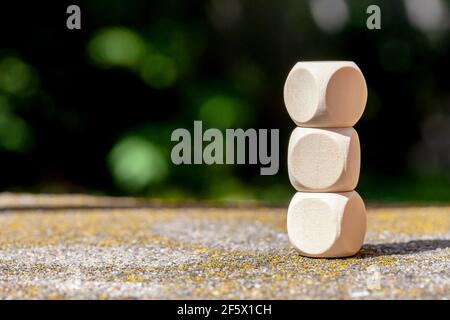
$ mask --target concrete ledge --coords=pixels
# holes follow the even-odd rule
[[[344,259],[312,259],[299,256],[289,245],[285,229],[286,208],[177,208],[139,207],[139,201],[131,199],[100,198],[84,196],[40,196],[7,194],[0,197],[0,299],[42,298],[87,299],[135,298],[140,299],[319,299],[347,299],[450,298],[450,206],[430,207],[368,207],[368,233],[365,246],[355,257]]]

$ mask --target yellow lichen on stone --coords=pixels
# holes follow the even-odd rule
[[[449,279],[450,247],[450,207],[382,207],[372,208],[368,205],[368,231],[366,243],[361,251],[353,257],[341,259],[314,259],[302,257],[290,246],[286,233],[286,208],[186,208],[160,207],[60,209],[45,210],[21,209],[16,211],[9,209],[0,214],[0,298],[118,298],[156,298],[187,299],[230,298],[262,299],[363,298],[434,298],[449,297],[450,285],[445,279]],[[51,198],[40,199],[36,196],[36,203],[51,204]],[[103,200],[90,197],[86,202],[101,205]],[[20,201],[9,195],[8,203],[17,206]],[[68,197],[56,200],[57,206],[64,206],[63,199],[70,201]],[[33,201],[33,196],[26,196],[27,206]],[[77,197],[73,202],[79,204],[83,197]]]

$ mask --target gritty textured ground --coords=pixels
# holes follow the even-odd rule
[[[313,259],[301,257],[289,245],[285,228],[286,208],[249,207],[245,208],[172,207],[130,199],[101,198],[82,196],[39,196],[4,194],[0,196],[0,299],[44,298],[49,299],[112,299],[116,298],[147,299],[318,299],[386,299],[423,298],[450,299],[450,206],[408,207],[368,207],[368,232],[365,246],[355,257],[344,259]]]

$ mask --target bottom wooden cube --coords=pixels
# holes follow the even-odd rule
[[[362,199],[356,191],[341,193],[309,193],[297,192],[291,201],[288,209],[287,222],[288,235],[291,243],[302,255],[312,257],[320,257],[327,258],[351,256],[357,253],[363,245],[366,231],[366,212],[364,203]]]

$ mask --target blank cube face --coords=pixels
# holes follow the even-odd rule
[[[351,127],[358,121],[363,113],[367,99],[367,86],[363,75],[358,67],[355,63],[348,61],[330,61],[328,62],[298,62],[290,72],[285,83],[284,90],[284,99],[287,110],[291,118],[298,126],[313,127]]]
[[[360,250],[364,241],[366,229],[366,211],[363,201],[356,191],[344,193],[296,193],[291,201],[288,211],[287,223],[288,235],[291,243],[302,255],[312,257],[322,257],[326,258],[352,256]]]
[[[358,133],[352,128],[344,128],[328,129],[306,128],[297,127],[292,133],[290,138],[288,150],[288,172],[291,183],[297,191],[310,192],[345,192],[355,189],[358,182],[360,169],[360,147]]]

